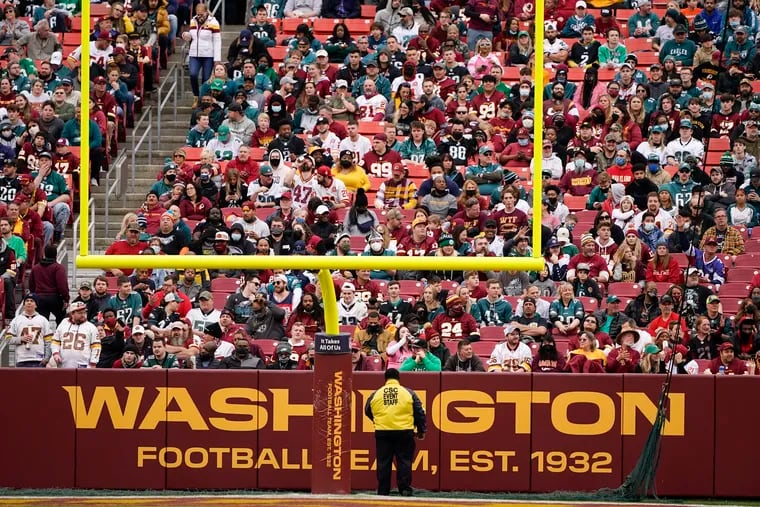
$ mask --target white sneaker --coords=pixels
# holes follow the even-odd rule
[[[95,178],[91,178],[90,184],[92,185],[90,186],[98,187],[99,185],[96,179]]]

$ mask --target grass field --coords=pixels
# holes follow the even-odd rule
[[[462,493],[434,493],[421,491],[414,498],[390,497],[380,497],[367,493],[343,496],[335,495],[319,495],[283,493],[279,494],[250,492],[240,493],[196,494],[192,492],[168,492],[161,494],[120,491],[111,494],[101,491],[78,491],[76,495],[65,491],[58,495],[50,491],[10,490],[0,490],[0,506],[22,506],[35,507],[62,506],[113,507],[117,506],[134,507],[174,507],[241,506],[262,507],[277,506],[300,507],[413,507],[417,506],[432,507],[454,507],[463,505],[477,507],[505,506],[516,507],[574,507],[578,506],[595,507],[627,506],[632,503],[620,503],[598,502],[592,500],[580,502],[572,501],[528,500],[526,495],[490,495]],[[728,506],[751,505],[760,505],[758,501],[717,500],[713,499],[695,500],[662,499],[634,503],[640,506],[661,506],[675,505],[683,507],[706,505],[724,505]]]

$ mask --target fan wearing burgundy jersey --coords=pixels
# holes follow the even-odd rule
[[[456,295],[451,295],[446,300],[446,312],[440,314],[435,317],[432,323],[432,329],[439,333],[442,341],[447,341],[460,340],[466,338],[471,342],[480,340],[479,331],[479,325],[473,316],[465,311],[462,299]]]

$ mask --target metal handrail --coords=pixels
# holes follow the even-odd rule
[[[166,75],[162,80],[162,83],[159,87],[157,92],[158,96],[157,109],[157,137],[161,140],[162,120],[162,112],[169,100],[173,97],[173,118],[176,123],[177,117],[177,106],[178,84],[179,77],[178,66],[175,62],[171,67]],[[163,88],[170,84],[166,92]]]
[[[94,197],[90,197],[88,204],[88,211],[90,218],[88,228],[86,232],[91,239],[94,238],[95,216],[95,202]],[[73,221],[73,248],[75,252],[79,252],[79,246],[80,240],[79,231],[81,220],[81,214]],[[73,279],[76,283],[77,275],[77,268],[76,263],[73,263],[72,276]],[[93,241],[89,241],[90,249],[91,251],[93,247]],[[89,251],[88,254],[93,252]]]
[[[210,11],[210,14],[219,21],[221,29],[225,29],[225,15],[226,13],[225,8],[226,0],[218,0]],[[221,5],[221,18],[215,15]]]
[[[132,131],[132,138],[131,147],[132,151],[131,158],[131,172],[130,189],[133,193],[135,189],[136,171],[136,156],[139,149],[147,138],[149,147],[148,152],[148,162],[152,165],[153,153],[153,142],[152,129],[153,117],[152,106],[148,106],[144,111],[140,119],[135,125]],[[137,139],[137,133],[142,131],[142,135]]]
[[[123,167],[126,160],[126,149],[119,154],[112,166],[112,170],[106,173],[106,179],[105,186],[106,190],[105,195],[105,236],[109,238],[110,230],[110,212],[111,196],[117,197],[122,196],[124,205],[126,201],[126,194],[123,183],[126,180],[123,177]],[[110,179],[110,174],[115,174],[114,182],[109,187]]]

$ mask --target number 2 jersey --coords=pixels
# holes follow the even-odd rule
[[[78,368],[87,367],[91,364],[97,364],[100,355],[101,345],[96,326],[88,321],[75,325],[69,318],[64,318],[53,336],[51,347],[53,354],[59,353],[62,359],[61,368]]]

